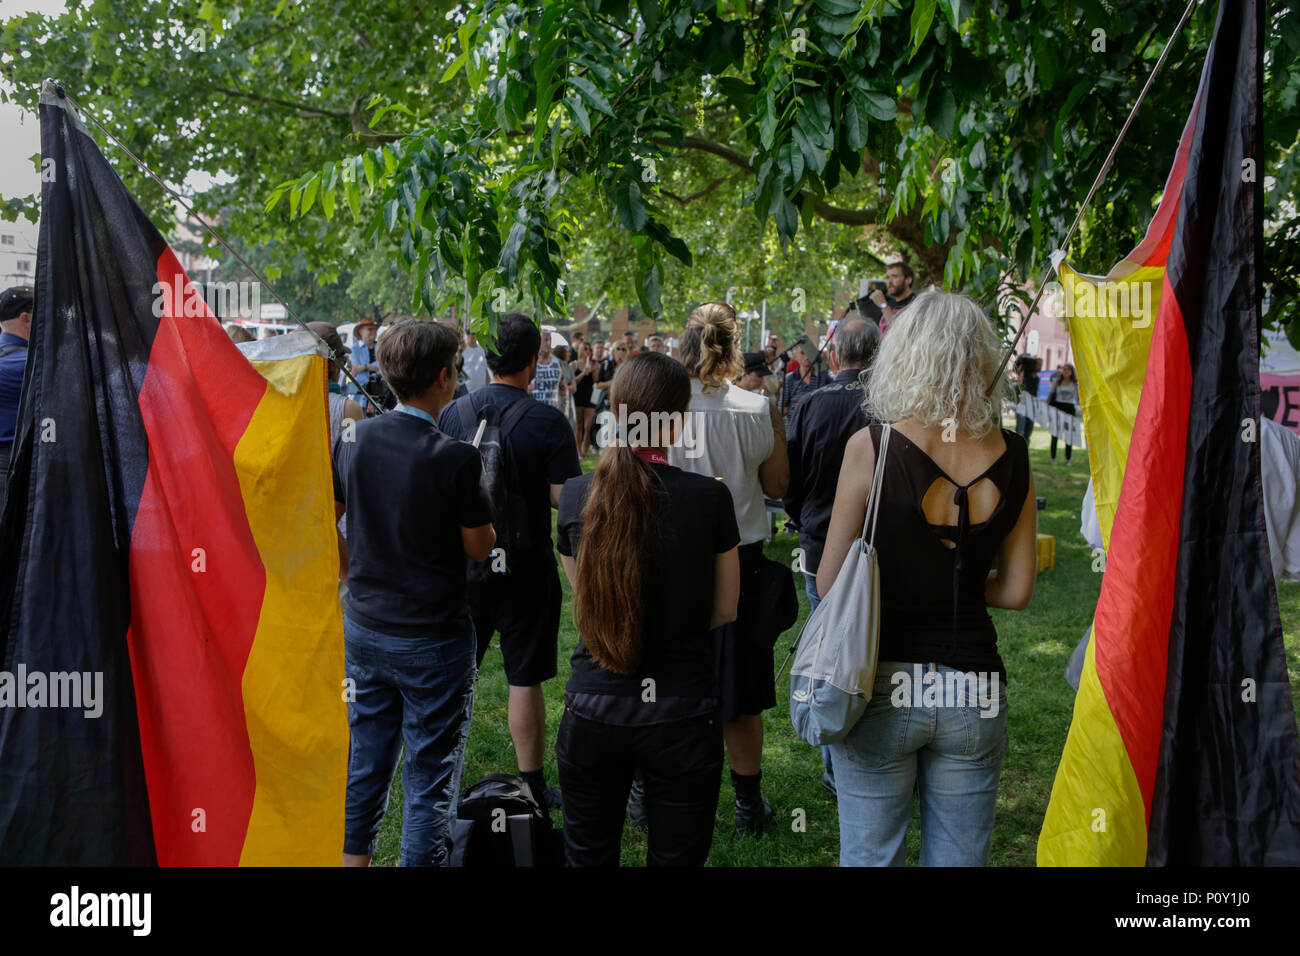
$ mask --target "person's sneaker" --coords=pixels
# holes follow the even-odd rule
[[[626,811],[627,821],[636,828],[643,831],[648,830],[648,820],[645,805],[645,795],[644,784],[640,777],[635,777],[630,791]]]
[[[821,786],[830,796],[838,804],[838,797],[836,785],[834,780],[829,773],[824,772],[821,781]]]
[[[735,836],[752,835],[756,838],[761,838],[763,828],[772,819],[774,812],[771,804],[766,796],[760,794],[758,801],[746,800],[738,795],[735,804]]]
[[[545,790],[545,799],[548,809],[553,810],[557,810],[563,813],[562,797],[561,792],[556,786],[548,785]]]

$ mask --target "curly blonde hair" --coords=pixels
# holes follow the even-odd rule
[[[738,329],[734,309],[726,303],[713,302],[699,306],[692,311],[682,338],[681,359],[691,377],[697,379],[706,387],[724,387],[740,375],[743,365],[738,345]]]
[[[950,420],[976,439],[984,436],[999,423],[1002,396],[997,388],[990,395],[989,387],[996,377],[1006,390],[1000,373],[1001,345],[994,327],[975,301],[964,295],[927,291],[891,322],[874,361],[865,406],[869,413],[885,423],[914,418],[929,427],[941,427]]]

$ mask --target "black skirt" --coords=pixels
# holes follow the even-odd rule
[[[713,631],[719,688],[720,713],[724,723],[732,722],[746,715],[756,715],[776,705],[774,670],[774,648],[783,628],[773,614],[769,582],[765,582],[762,542],[739,546],[741,581],[737,620]],[[793,580],[791,576],[788,589],[793,597]]]

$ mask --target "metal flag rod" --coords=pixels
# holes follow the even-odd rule
[[[288,315],[323,346],[331,359],[340,365],[347,379],[356,386],[360,394],[367,397],[368,403],[378,408],[382,414],[385,410],[378,403],[368,398],[368,393],[350,370],[350,355],[342,356],[335,352],[324,339],[308,326],[262,274],[245,259],[217,230],[195,211],[192,205],[171,188],[140,158],[81,105],[74,100],[56,80],[46,80],[46,86],[52,85],[58,98],[67,100],[76,114],[84,116],[144,172],[175,200],[227,251],[251,273],[285,309]]]
[[[1128,131],[1154,82],[1174,43],[1180,35],[1198,0],[1190,0],[1175,28],[1166,43],[1147,80],[1078,211],[1066,235],[1053,255],[1051,264],[1028,309],[1018,331],[1006,351],[986,394],[991,395],[996,388],[1008,361],[1014,352],[1033,315],[1052,275],[1081,222],[1084,213],[1089,206],[1115,157]]]

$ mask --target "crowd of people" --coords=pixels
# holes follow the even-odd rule
[[[347,529],[343,575],[347,674],[355,682],[344,862],[366,866],[374,853],[390,778],[405,744],[403,864],[447,864],[477,675],[494,634],[499,636],[508,693],[508,723],[520,777],[539,804],[563,810],[565,857],[569,865],[617,865],[625,822],[646,827],[651,865],[701,865],[712,845],[724,764],[734,787],[734,834],[759,839],[775,812],[762,787],[763,713],[776,705],[774,645],[798,615],[791,568],[763,556],[774,501],[799,535],[804,587],[814,607],[827,594],[862,524],[882,421],[894,428],[881,489],[881,664],[868,714],[841,743],[825,749],[823,785],[839,804],[842,863],[900,864],[914,789],[921,795],[922,863],[987,863],[1006,731],[1005,673],[988,607],[1024,608],[1035,579],[1035,500],[1025,441],[1000,427],[1001,397],[986,392],[999,373],[1000,345],[992,325],[973,300],[939,293],[910,296],[910,283],[882,302],[890,333],[871,315],[840,322],[830,348],[742,353],[735,313],[727,303],[708,303],[693,310],[674,356],[661,337],[555,343],[524,313],[503,315],[491,350],[443,325],[406,319],[352,354],[352,370],[379,374],[394,394],[394,412],[360,422],[353,440],[334,442],[336,498]],[[975,674],[1002,686],[993,719],[972,719],[970,708],[891,704],[890,676],[912,666]],[[547,732],[542,685],[557,677],[560,615],[572,612],[578,631],[554,745],[559,789],[543,775]],[[648,436],[616,431],[589,474],[580,467],[601,408],[669,424]],[[571,584],[572,609],[564,608],[560,569]]]
[[[447,865],[479,670],[496,635],[508,689],[507,721],[519,778],[540,807],[560,809],[568,865],[617,865],[625,822],[647,828],[649,865],[701,865],[711,852],[724,765],[734,786],[734,834],[759,839],[775,812],[762,787],[764,712],[776,706],[775,644],[798,616],[792,570],[762,554],[775,502],[798,535],[797,567],[813,609],[829,594],[851,550],[861,545],[877,456],[882,456],[876,543],[880,574],[879,663],[867,711],[842,739],[824,748],[822,785],[837,802],[843,865],[902,864],[914,794],[919,796],[922,865],[982,865],[988,861],[1007,730],[1006,674],[989,608],[1025,609],[1036,575],[1036,495],[1027,450],[1033,422],[1000,428],[1002,400],[1039,385],[1036,361],[1023,355],[1004,394],[988,385],[1003,379],[1000,341],[989,319],[969,297],[930,291],[914,296],[908,269],[891,267],[888,290],[873,290],[820,350],[800,342],[783,352],[774,336],[760,352],[742,352],[736,315],[727,303],[707,303],[692,311],[674,355],[663,336],[555,343],[524,313],[502,315],[491,349],[443,324],[407,319],[385,330],[363,321],[350,354],[329,323],[309,323],[330,350],[328,409],[336,498],[350,734],[343,863],[369,865],[403,748],[403,865]],[[1275,578],[1300,579],[1300,439],[1266,420],[1262,445],[1266,523]],[[30,287],[0,293],[0,478],[14,438],[34,305]],[[559,675],[559,621],[569,611],[578,627],[554,746],[559,788],[544,778],[547,733],[543,686]],[[899,696],[900,677],[944,687],[954,675],[976,679],[976,700]],[[1052,376],[1048,403],[1073,415],[1080,394],[1072,365]],[[588,475],[579,459],[593,448],[598,411],[609,409],[619,424]],[[1098,538],[1090,490],[1085,499],[1084,536]],[[646,432],[625,425],[636,416],[663,424]],[[566,610],[560,570],[569,581],[573,605]]]

